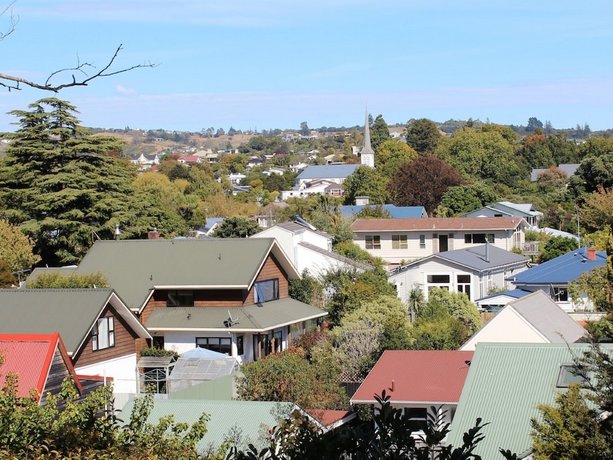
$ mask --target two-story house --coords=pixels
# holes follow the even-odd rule
[[[228,354],[244,361],[255,360],[272,352],[286,349],[291,341],[326,315],[325,311],[290,298],[288,288],[290,279],[299,278],[299,273],[274,239],[209,239],[97,241],[86,255],[75,273],[102,273],[149,330],[156,346],[174,350],[180,353],[199,347]]]
[[[481,217],[477,218],[418,218],[396,219],[357,219],[351,226],[354,236],[353,242],[374,256],[381,258],[393,267],[440,252],[467,248],[486,243],[507,251],[521,250],[525,239],[524,231],[528,225],[524,219],[515,217]]]

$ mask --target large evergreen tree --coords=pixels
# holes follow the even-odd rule
[[[91,136],[79,124],[76,108],[68,102],[53,98],[44,98],[30,105],[30,110],[16,110],[10,113],[19,119],[20,128],[12,135],[6,158],[0,168],[0,204],[5,218],[21,227],[24,232],[36,241],[35,250],[46,264],[75,263],[83,256],[90,246],[94,236],[111,239],[117,223],[124,228],[124,234],[130,235],[128,225],[131,220],[131,210],[132,182],[135,172],[127,160],[119,156],[122,146],[122,142],[113,137]]]
[[[375,119],[370,129],[371,135],[371,145],[373,149],[377,152],[380,145],[387,140],[391,139],[388,126],[384,119],[382,115],[378,115]]]

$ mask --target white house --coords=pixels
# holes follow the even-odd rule
[[[532,204],[514,203],[505,201],[490,204],[482,208],[470,212],[465,215],[467,217],[519,217],[525,219],[528,224],[533,227],[538,227],[539,223],[543,216],[542,212],[536,210]]]
[[[521,250],[525,239],[524,230],[529,226],[524,219],[516,217],[482,217],[480,218],[416,218],[394,219],[357,219],[352,225],[355,243],[375,257],[381,257],[391,266],[396,266],[440,252],[467,248],[488,243],[492,246],[508,251]]]
[[[452,292],[464,292],[472,302],[495,290],[507,288],[511,283],[506,279],[527,269],[529,260],[525,257],[488,244],[468,248],[438,253],[395,268],[389,275],[389,282],[396,286],[398,298],[407,304],[412,290],[417,289],[422,291],[426,300],[430,290],[435,287],[444,288]]]

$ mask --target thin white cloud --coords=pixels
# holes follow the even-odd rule
[[[133,88],[128,88],[120,84],[115,85],[115,90],[119,95],[126,96],[131,96],[136,94],[136,90],[132,89]]]

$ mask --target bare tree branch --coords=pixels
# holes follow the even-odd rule
[[[11,13],[10,18],[9,25],[8,29],[4,32],[0,32],[0,41],[13,33],[15,29],[18,19],[14,16],[11,8],[13,6],[17,0],[13,0],[10,4],[5,7],[0,13],[0,17],[4,16],[7,12],[11,9]]]
[[[152,68],[158,65],[150,63],[139,64],[113,71],[112,67],[118,55],[123,49],[123,45],[120,44],[110,59],[101,70],[90,75],[84,70],[90,68],[96,68],[93,64],[86,62],[82,63],[78,61],[75,67],[61,69],[53,72],[48,76],[44,83],[38,83],[34,81],[11,75],[0,73],[0,86],[10,90],[20,90],[23,85],[42,90],[56,93],[65,88],[81,86],[87,86],[94,79],[112,76],[140,68]],[[51,82],[53,78],[66,73],[71,73],[68,81],[55,84]],[[80,78],[75,77],[75,73],[80,74]]]

